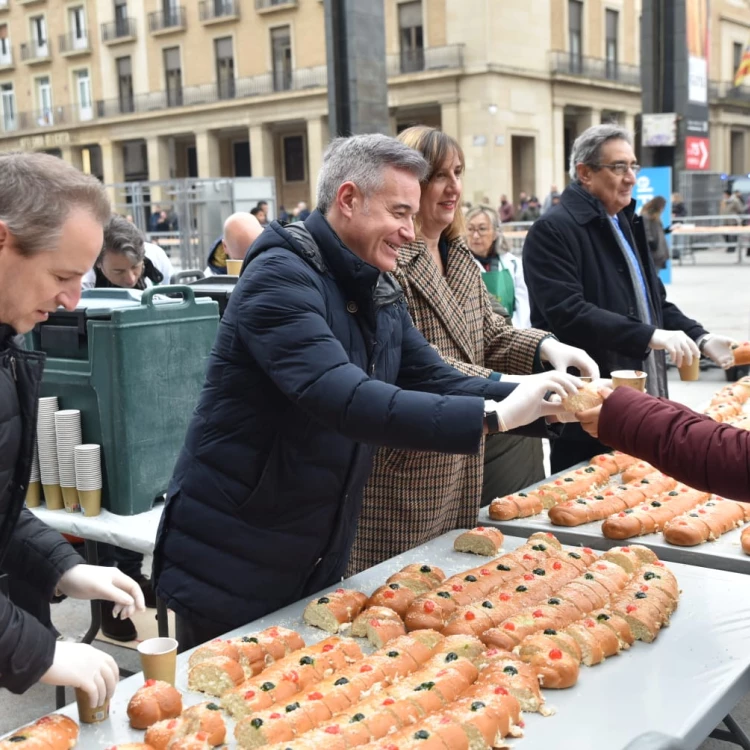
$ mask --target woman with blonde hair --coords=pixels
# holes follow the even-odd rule
[[[468,245],[475,259],[483,271],[492,275],[491,284],[489,277],[484,277],[485,283],[491,291],[495,283],[494,293],[511,315],[513,325],[518,328],[531,328],[529,294],[524,278],[521,258],[512,254],[503,233],[497,212],[488,206],[480,205],[469,210],[466,216],[466,234]]]
[[[515,329],[494,313],[478,267],[466,245],[464,219],[460,209],[464,163],[462,148],[453,138],[434,128],[416,126],[403,131],[398,139],[420,152],[430,164],[430,173],[422,185],[420,205],[416,221],[416,241],[400,248],[398,265],[394,275],[403,289],[414,323],[447,362],[465,374],[520,382],[523,377],[541,370],[545,361],[560,371],[576,366],[583,375],[598,377],[598,368],[585,352],[562,344],[549,334],[535,329]],[[473,456],[404,451],[380,447],[375,457],[373,468],[365,493],[356,536],[347,571],[348,576],[454,529],[476,525],[482,491],[483,452]],[[517,464],[511,457],[507,462],[508,493],[522,488],[534,480],[516,473]],[[503,433],[509,456],[526,438]]]

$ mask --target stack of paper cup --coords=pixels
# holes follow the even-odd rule
[[[30,508],[40,506],[41,502],[41,477],[39,465],[38,448],[34,445],[29,482],[26,495],[26,506]]]
[[[102,476],[101,469],[101,450],[99,444],[84,444],[75,446],[74,455],[76,482],[81,508],[84,516],[94,516],[100,514],[101,504]]]
[[[55,413],[59,410],[57,396],[40,398],[37,422],[37,440],[41,480],[43,487],[47,509],[63,509],[63,499],[60,487],[60,481],[55,426]]]
[[[70,512],[80,510],[79,500],[76,488],[76,476],[75,471],[74,448],[82,443],[81,422],[81,414],[79,409],[59,410],[54,415],[55,423],[57,452],[61,490],[63,495],[65,509]]]

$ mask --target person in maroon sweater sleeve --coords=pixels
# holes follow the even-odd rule
[[[599,390],[605,398],[603,405],[576,414],[584,430],[590,435],[610,447],[645,460],[663,472],[696,489],[725,496],[734,500],[750,502],[750,432],[720,423],[685,406],[666,399],[656,398],[627,387],[621,387],[613,391],[606,389]]]

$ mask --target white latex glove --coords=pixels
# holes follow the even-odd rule
[[[724,369],[728,369],[734,365],[734,355],[731,347],[737,343],[728,337],[715,334],[710,334],[704,340],[703,349],[703,353],[718,365]]]
[[[555,370],[566,372],[569,367],[574,367],[578,369],[581,375],[597,379],[600,374],[599,368],[596,363],[584,350],[570,346],[550,337],[542,341],[540,348],[540,356],[543,362],[547,362],[553,366]]]
[[[560,401],[568,395],[575,394],[583,384],[577,377],[561,372],[552,371],[526,377],[509,396],[500,402],[489,400],[485,401],[485,411],[496,411],[507,429],[511,430],[535,421],[542,417],[562,415],[566,413]],[[552,394],[549,400],[544,400],[548,393]]]
[[[51,685],[80,688],[88,694],[92,707],[102,706],[106,700],[112,697],[119,679],[119,670],[115,661],[110,655],[87,644],[58,641],[56,643],[53,664],[41,678],[40,682]]]
[[[143,594],[139,586],[135,581],[115,567],[109,567],[80,564],[68,570],[60,579],[57,586],[59,592],[71,597],[81,599],[99,599],[112,601],[116,604],[112,611],[115,617],[119,616],[123,619],[130,617],[135,611],[145,611],[145,605]]]
[[[671,331],[660,329],[656,329],[649,344],[651,349],[660,350],[666,350],[674,364],[678,367],[685,365],[690,365],[695,357],[700,357],[700,352],[696,343],[682,331]]]

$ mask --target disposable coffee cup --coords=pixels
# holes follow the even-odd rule
[[[174,638],[158,637],[145,640],[139,644],[137,649],[140,655],[141,663],[145,679],[161,680],[174,686],[176,675],[176,659],[178,643]]]
[[[27,491],[25,501],[26,507],[30,508],[39,507],[41,504],[41,482],[36,481],[34,482],[30,482]]]
[[[233,276],[239,276],[242,268],[243,262],[242,260],[227,259],[226,263],[227,267],[227,274]]]
[[[70,487],[62,486],[61,490],[63,498],[65,510],[69,512],[77,512],[81,510],[80,505],[78,491],[75,487]]]
[[[64,508],[64,501],[60,485],[58,484],[43,484],[44,497],[47,509],[54,510],[59,510]]]
[[[80,722],[88,724],[97,723],[103,721],[109,717],[109,699],[102,706],[94,707],[91,706],[89,697],[87,693],[80,689],[76,688],[75,692]]]
[[[695,381],[699,380],[700,374],[700,357],[694,356],[691,365],[683,365],[678,368],[679,369],[680,379],[683,381]]]
[[[611,373],[612,384],[615,389],[622,386],[630,387],[645,393],[646,387],[647,375],[645,372],[637,370],[619,370]]]
[[[96,489],[92,490],[78,490],[77,493],[79,498],[81,510],[84,516],[88,517],[100,515],[101,509],[101,489]]]

